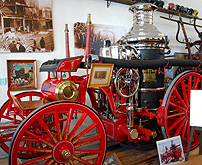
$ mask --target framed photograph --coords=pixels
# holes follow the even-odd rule
[[[52,52],[54,48],[53,28],[52,13],[52,0],[28,0],[24,1],[14,0],[4,0],[0,2],[1,10],[0,36],[1,40],[0,47],[0,53],[10,52],[12,53],[37,52]]]
[[[173,164],[177,164],[184,161],[185,160],[184,155],[183,149],[180,136],[175,136],[177,137],[174,137],[162,140],[155,142],[157,143],[157,147],[159,158],[160,165]]]
[[[105,87],[109,86],[110,82],[113,69],[114,65],[115,64],[104,64],[94,63],[91,65],[91,69],[89,78],[87,87],[89,88],[98,87]]]
[[[93,54],[100,54],[101,47],[102,49],[105,45],[104,40],[106,40],[110,41],[110,45],[112,46],[116,46],[116,42],[124,35],[125,35],[125,28],[121,26],[116,26],[100,24],[92,24],[91,27],[91,46],[90,46],[92,55]],[[74,25],[74,38],[75,44],[74,42],[75,48],[75,56],[78,56],[85,53],[86,43],[86,38],[87,28],[86,23],[82,22],[76,22]]]
[[[13,91],[26,90],[30,90],[37,89],[37,85],[36,70],[36,60],[7,60],[7,65],[8,83],[8,87],[13,84],[17,84],[18,86],[11,89]]]

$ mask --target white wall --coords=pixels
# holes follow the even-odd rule
[[[58,58],[65,58],[65,38],[64,34],[65,24],[69,24],[69,30],[70,50],[71,56],[74,56],[74,37],[73,26],[75,22],[86,22],[88,13],[91,13],[92,17],[92,23],[99,24],[113,25],[124,26],[127,32],[132,25],[132,14],[128,10],[129,6],[115,3],[112,3],[108,9],[106,6],[106,1],[102,0],[52,0],[53,10],[53,18],[54,36],[55,48],[53,52],[49,53],[4,53],[0,54],[0,78],[7,78],[7,71],[6,60],[11,59],[37,59],[37,68],[40,68],[41,63],[49,59]],[[176,27],[177,29],[176,23],[165,20],[159,18],[160,15],[167,16],[169,15],[163,13],[155,12],[154,15],[154,24],[163,34],[168,35],[169,39],[171,40],[172,54],[176,51],[181,52],[188,52],[184,48],[184,46],[176,42],[175,39]],[[198,6],[200,6],[201,0],[197,0],[193,1],[187,0],[182,1],[176,0],[172,0],[172,2],[189,7],[196,8],[199,12],[199,18],[202,13],[202,9]],[[7,94],[6,96],[7,88],[7,84],[0,86],[0,106],[7,100]],[[38,91],[42,83],[46,78],[46,73],[37,73],[38,85]],[[195,32],[192,27],[186,27],[188,36],[194,40],[198,38]],[[188,21],[188,19],[182,19]],[[19,92],[13,92],[14,94]]]

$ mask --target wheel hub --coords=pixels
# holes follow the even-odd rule
[[[62,157],[65,159],[69,159],[71,156],[71,152],[67,149],[66,149],[62,151]]]
[[[61,141],[57,143],[53,149],[53,157],[56,162],[61,163],[65,163],[69,161],[72,157],[74,153],[74,145],[69,141]]]

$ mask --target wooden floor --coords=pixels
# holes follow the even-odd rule
[[[107,152],[106,157],[113,155],[115,152],[116,154],[115,155],[117,156],[120,161],[122,165],[158,165],[159,163],[158,154],[155,146],[153,145],[147,144],[141,145],[132,145],[129,143],[109,143],[107,148]],[[199,155],[199,150],[198,146],[195,150],[191,151],[189,157],[188,161],[180,163],[180,165],[198,165],[202,164],[202,155]],[[8,165],[8,158],[2,158],[4,159],[0,159],[0,165]]]

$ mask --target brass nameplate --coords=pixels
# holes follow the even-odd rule
[[[151,69],[145,69],[147,70],[142,70],[143,74],[143,82],[147,82],[156,81],[156,74],[157,70]]]

